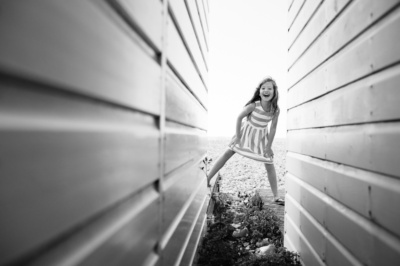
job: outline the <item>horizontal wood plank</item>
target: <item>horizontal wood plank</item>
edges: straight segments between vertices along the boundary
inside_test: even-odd
[[[312,44],[325,29],[330,23],[336,19],[338,15],[346,6],[351,0],[338,0],[336,1],[323,1],[323,2],[318,10],[308,22],[306,26],[303,30],[298,36],[295,43],[296,44],[288,42],[289,46],[287,58],[288,67],[290,68],[299,58]]]
[[[183,43],[181,38],[176,28],[173,23],[169,20],[168,31],[168,39],[169,47],[175,47],[168,50],[168,60],[171,65],[176,72],[174,73],[178,74],[185,84],[204,106],[207,106],[207,92],[205,87],[190,57],[186,48]]]
[[[198,130],[187,128],[166,128],[165,143],[165,173],[167,174],[185,164],[189,162],[189,161],[193,161],[203,156],[206,154],[207,138],[206,132]]]
[[[400,92],[397,85],[400,84],[400,65],[393,67],[377,73],[366,78],[323,96],[314,100],[288,110],[288,130],[351,124],[360,123],[369,123],[373,122],[395,120],[400,118],[400,112],[397,99],[400,99]]]
[[[180,265],[184,266],[185,265],[193,265],[193,261],[196,256],[200,241],[203,236],[203,231],[206,225],[207,218],[206,214],[208,205],[206,201],[202,208],[203,208],[197,220],[189,241],[184,254],[183,255]]]
[[[136,1],[120,0],[112,0],[112,2],[118,3],[125,11],[128,15],[129,19],[131,19],[150,40],[157,49],[159,53],[162,49],[162,21],[163,17],[162,12],[162,2],[157,0]]]
[[[194,25],[194,28],[203,51],[208,53],[209,49],[209,46],[204,33],[202,29],[201,21],[200,20],[200,16],[197,8],[196,1],[190,0],[185,0],[185,3],[187,7],[189,13],[192,20],[192,24]]]
[[[41,245],[106,208],[146,186],[158,178],[158,167],[159,133],[155,125],[154,117],[108,106],[95,101],[89,101],[79,97],[66,96],[51,89],[35,89],[34,85],[25,87],[13,84],[1,84],[0,89],[2,96],[0,100],[0,160],[2,164],[0,171],[0,196],[2,204],[0,210],[2,219],[1,258],[5,260],[16,256]]]
[[[163,251],[164,256],[163,261],[165,265],[181,265],[182,259],[195,227],[196,227],[196,222],[200,217],[202,221],[205,215],[205,211],[204,206],[207,206],[206,195],[206,186],[205,182],[201,184],[203,187],[197,194],[186,211],[168,243]]]
[[[200,72],[202,79],[207,87],[207,78],[208,68],[205,59],[204,53],[201,49],[196,34],[195,36],[195,31],[189,16],[188,11],[185,5],[184,1],[172,0],[169,2],[174,15],[175,16],[179,27],[189,48],[190,52],[194,59],[194,64],[196,65]]]
[[[288,108],[295,106],[315,98],[363,77],[396,63],[400,60],[400,46],[396,46],[394,40],[400,39],[400,33],[397,28],[400,27],[400,11],[398,8],[396,12],[392,13],[384,20],[375,25],[335,56],[335,59],[329,61],[321,66],[294,87],[289,90],[288,95],[289,99],[288,104]]]
[[[301,261],[305,265],[314,265],[325,266],[325,265],[306,238],[295,223],[289,215],[285,215],[285,243],[290,242],[295,251],[299,253]]]
[[[394,265],[400,259],[400,240],[370,221],[359,215],[310,186],[292,175],[288,174],[286,179],[287,183],[287,193],[307,211],[311,216],[315,211],[312,206],[301,202],[301,197],[307,197],[312,193],[314,200],[319,202],[319,204],[323,206],[321,211],[325,213],[323,222],[324,228],[332,234],[350,253],[354,254],[355,258],[363,264],[369,263],[376,264]],[[300,193],[292,193],[293,190],[300,191]]]
[[[381,123],[377,124],[368,124],[352,126],[335,127],[319,129],[296,130],[288,132],[288,151],[299,153],[347,165],[388,175],[399,178],[400,168],[398,161],[400,157],[400,123]]]
[[[399,1],[395,0],[382,2],[370,1],[355,2],[347,7],[343,13],[332,25],[327,32],[318,39],[289,70],[288,88],[292,86],[304,77],[311,71],[344,47],[355,37],[379,19],[381,15],[385,13],[393,7]],[[335,61],[345,58],[347,63],[357,64],[358,67],[365,64],[367,66],[373,65],[373,70],[380,69],[376,65],[376,61],[380,55],[390,53],[391,55],[396,54],[398,48],[393,46],[393,41],[399,39],[398,29],[399,25],[398,18],[400,11],[397,10],[380,22],[354,41],[355,45],[345,49],[354,51],[354,46],[359,46],[360,48],[355,55],[351,58],[347,55],[336,56]],[[363,62],[364,55],[362,50],[371,55],[371,62]],[[382,39],[386,31],[391,31],[386,40]],[[331,74],[340,74],[333,71],[327,71]],[[373,18],[371,20],[371,14],[373,14]],[[372,45],[368,42],[372,41]]]
[[[400,237],[400,230],[398,226],[400,222],[400,210],[395,206],[400,200],[400,181],[393,178],[346,166],[325,161],[302,155],[296,154],[289,152],[287,158],[287,170],[292,174],[306,183],[329,196],[368,219],[372,219],[376,223],[387,230]]]
[[[206,129],[208,123],[207,112],[204,108],[194,96],[187,89],[175,75],[169,71],[168,72],[166,83],[166,115],[167,119],[171,121],[175,121],[189,126],[196,127],[202,129]]]
[[[134,196],[126,200],[89,223],[77,230],[62,242],[57,245],[53,245],[41,256],[29,265],[121,265],[127,265],[134,261],[140,265],[151,256],[154,256],[152,252],[157,240],[157,231],[159,220],[157,219],[160,206],[159,201],[159,194],[155,191],[154,187],[150,186]]]
[[[295,20],[304,4],[305,0],[294,0],[293,4],[292,4],[287,16],[288,30],[289,31],[290,31],[292,26],[295,22]]]
[[[314,13],[318,12],[318,9],[323,2],[323,0],[313,0],[311,1],[305,1],[303,7],[300,11],[297,19],[290,29],[287,36],[287,42],[289,46],[289,50],[301,32],[307,25],[312,18],[314,14]]]
[[[161,70],[159,64],[154,60],[155,52],[143,49],[135,39],[135,33],[106,5],[91,1],[64,1],[56,2],[49,0],[45,0],[37,2],[23,3],[19,1],[1,1],[0,8],[3,12],[0,18],[0,34],[2,38],[0,45],[0,71],[48,83],[60,88],[74,92],[154,114],[159,114]],[[144,95],[153,95],[145,98]]]
[[[168,242],[187,209],[199,191],[203,191],[202,186],[206,189],[205,181],[206,179],[204,171],[199,167],[204,166],[200,161],[192,162],[188,167],[184,167],[179,171],[174,172],[173,176],[171,175],[167,176],[164,187],[165,192],[163,193],[164,197],[162,232],[163,236],[161,242],[161,246],[164,248]]]
[[[300,231],[303,236],[306,237],[312,247],[318,255],[320,260],[324,261],[328,265],[357,265],[361,266],[362,264],[346,249],[301,206],[291,196],[287,196],[285,204],[286,215],[285,220],[289,221],[288,227],[297,227],[297,231]],[[293,238],[296,236],[288,235],[289,237]],[[292,228],[291,231],[295,231]],[[294,232],[289,232],[293,234]]]

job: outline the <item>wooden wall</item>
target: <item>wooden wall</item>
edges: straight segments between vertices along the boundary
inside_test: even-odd
[[[191,265],[205,220],[206,196],[206,182],[203,159],[206,151],[207,110],[208,0],[143,0],[139,1],[117,0],[38,0],[34,1],[6,0],[0,2],[0,225],[0,265]]]
[[[400,261],[400,157],[400,63],[400,2],[393,0],[378,1],[372,0],[325,0],[289,0],[288,6],[288,141],[286,187],[285,246],[299,252],[305,265],[399,265]]]

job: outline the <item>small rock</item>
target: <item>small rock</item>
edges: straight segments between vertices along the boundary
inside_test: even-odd
[[[261,247],[256,250],[257,257],[258,256],[270,255],[273,254],[275,251],[275,245],[273,244],[269,244],[271,245]]]
[[[241,230],[239,229],[237,229],[237,230],[233,232],[232,236],[237,238],[246,236],[248,234],[248,230],[249,229],[245,228]]]

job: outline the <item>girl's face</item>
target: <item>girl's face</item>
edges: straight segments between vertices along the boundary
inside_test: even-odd
[[[266,101],[271,101],[274,96],[274,92],[273,83],[269,81],[263,84],[260,89],[260,94],[261,100]]]

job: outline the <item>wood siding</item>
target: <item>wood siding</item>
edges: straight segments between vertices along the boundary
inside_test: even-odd
[[[400,111],[399,105],[400,64],[400,2],[393,0],[378,1],[370,0],[337,0],[333,1],[313,0],[289,0],[288,5],[288,140],[286,188],[285,244],[288,248],[299,252],[305,265],[400,265],[400,212],[397,205],[400,201]]]
[[[118,0],[24,1],[7,0],[0,2],[0,261],[1,265],[191,265],[205,221],[206,205],[206,182],[203,159],[206,155],[208,50],[208,0],[142,0],[138,1]]]

